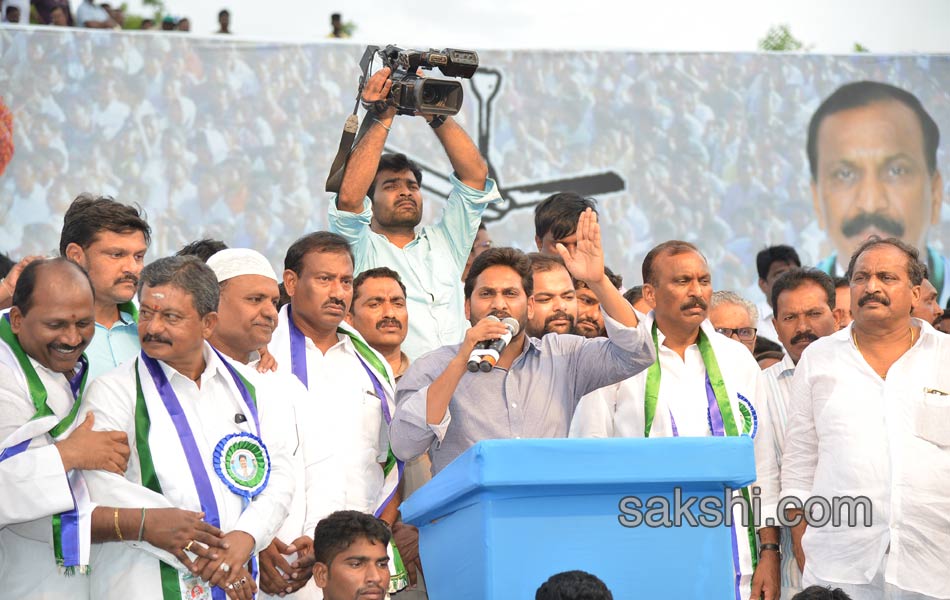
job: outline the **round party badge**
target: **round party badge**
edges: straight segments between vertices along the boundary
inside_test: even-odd
[[[260,438],[249,433],[229,434],[217,444],[214,453],[214,467],[217,474],[234,493],[249,499],[260,493],[268,484],[270,472],[270,459],[266,447]]]
[[[737,393],[739,404],[739,410],[742,417],[743,429],[742,435],[747,435],[754,439],[757,433],[757,414],[752,404],[747,398],[742,395]]]

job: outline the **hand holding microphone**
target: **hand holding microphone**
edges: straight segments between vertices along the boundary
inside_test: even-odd
[[[499,319],[493,315],[489,315],[470,330],[468,336],[477,336],[478,341],[470,353],[466,368],[471,372],[490,372],[499,359],[504,349],[514,336],[518,334],[520,327],[518,321],[510,317]],[[503,332],[498,326],[504,327]]]

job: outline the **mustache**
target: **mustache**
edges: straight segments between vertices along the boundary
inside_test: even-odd
[[[700,308],[706,310],[708,307],[707,303],[701,298],[695,297],[690,299],[685,302],[680,306],[680,310],[687,310],[693,308]]]
[[[172,341],[164,337],[151,334],[147,334],[142,338],[142,343],[159,343],[168,345],[172,345]]]
[[[511,314],[506,311],[495,310],[489,313],[489,315],[493,316],[501,320],[512,317]]]
[[[346,306],[345,302],[341,299],[335,298],[330,298],[322,305],[325,307],[337,305],[345,310]]]
[[[876,228],[883,232],[895,237],[903,237],[905,230],[904,224],[886,215],[879,213],[861,213],[855,217],[847,220],[842,224],[841,231],[847,237],[853,237],[872,227]]]
[[[376,328],[380,329],[387,326],[394,326],[402,330],[402,326],[401,322],[394,318],[383,318],[376,324]]]
[[[139,278],[133,274],[127,273],[120,278],[114,281],[114,286],[119,284],[128,282],[138,286]]]
[[[887,297],[882,294],[873,293],[869,293],[862,296],[858,301],[858,306],[862,307],[868,303],[874,301],[886,306],[890,306],[890,301]]]
[[[75,351],[85,346],[87,340],[83,340],[80,344],[73,346],[67,344],[57,343],[52,343],[48,346],[53,350],[61,352],[68,353]]]
[[[819,338],[814,332],[810,331],[805,331],[795,335],[790,341],[790,345],[795,345],[801,342],[806,341],[810,343],[815,341]]]
[[[575,317],[569,314],[564,311],[559,310],[549,315],[545,320],[545,325],[556,320],[568,320],[572,325],[575,321]]]

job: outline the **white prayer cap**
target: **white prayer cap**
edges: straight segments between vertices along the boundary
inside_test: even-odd
[[[207,264],[214,272],[219,283],[240,275],[260,275],[279,282],[273,267],[263,255],[255,250],[243,248],[229,248],[216,253],[207,260]]]

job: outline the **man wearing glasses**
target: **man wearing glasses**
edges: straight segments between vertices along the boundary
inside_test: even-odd
[[[758,311],[755,305],[748,300],[731,291],[715,291],[711,297],[709,312],[709,319],[716,332],[738,341],[744,345],[754,354],[757,333]]]

